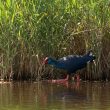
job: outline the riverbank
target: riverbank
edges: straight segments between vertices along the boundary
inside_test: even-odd
[[[69,55],[81,55],[85,54],[88,50],[92,49],[94,54],[96,55],[96,65],[88,65],[87,69],[81,71],[81,75],[82,79],[87,80],[110,80],[110,24],[110,13],[109,15],[110,9],[110,2],[107,0],[103,0],[99,1],[95,0],[87,1],[69,0],[57,0],[51,1],[53,0],[41,1],[29,0],[28,2],[25,0],[21,1],[13,0],[2,0],[0,6],[1,9],[0,14],[0,79],[9,79],[11,78],[15,80],[30,80],[41,79],[43,75],[45,78],[53,76],[55,77],[60,77],[59,72],[59,71],[50,67],[42,67],[42,62],[45,57],[49,56],[53,57],[57,59]]]

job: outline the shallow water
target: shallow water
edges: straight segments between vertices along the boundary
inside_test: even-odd
[[[11,82],[13,83],[1,83],[0,86],[0,110],[110,110],[110,84],[109,82],[105,83],[97,82],[93,82],[69,83],[64,83],[58,84],[54,83],[54,84],[46,82],[38,82],[40,83],[34,82],[19,82],[21,83],[15,82]]]

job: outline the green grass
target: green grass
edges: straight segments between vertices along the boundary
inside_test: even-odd
[[[109,76],[107,72],[102,71],[106,69],[109,72],[109,66],[107,68],[106,65],[109,65],[109,61],[108,59],[110,55],[109,42],[106,45],[106,39],[110,40],[110,1],[106,0],[76,0],[46,0],[37,1],[33,0],[0,0],[0,68],[1,78],[4,79],[4,77],[14,74],[15,78],[19,78],[22,76],[33,79],[37,77],[39,69],[41,65],[40,61],[43,57],[48,56],[59,57],[70,54],[80,54],[85,53],[88,49],[93,49],[94,53],[96,54],[97,58],[96,66],[92,69],[88,69],[89,73],[85,74],[86,77],[93,79],[102,79],[104,73],[107,79]],[[101,63],[102,61],[105,66],[105,69]],[[105,47],[109,49],[105,51]],[[103,53],[107,53],[105,54],[102,56]]]

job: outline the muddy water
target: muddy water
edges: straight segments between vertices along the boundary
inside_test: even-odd
[[[54,84],[46,82],[38,82],[40,83],[34,82],[13,82],[11,83],[0,83],[0,110],[110,110],[110,83],[93,82],[69,83],[62,83],[58,84],[54,83]]]

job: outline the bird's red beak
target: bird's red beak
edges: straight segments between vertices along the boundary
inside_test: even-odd
[[[43,62],[43,64],[47,64],[48,62],[48,58],[46,57]]]

